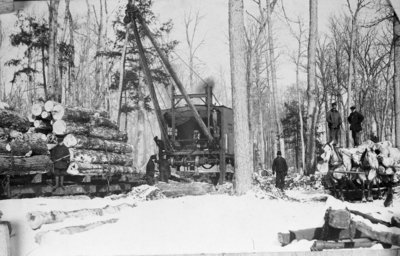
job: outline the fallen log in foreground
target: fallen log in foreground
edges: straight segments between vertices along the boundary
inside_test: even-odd
[[[77,162],[95,164],[108,164],[112,165],[133,166],[133,160],[130,156],[122,154],[112,153],[108,153],[104,151],[100,151],[81,149],[69,148],[70,156],[70,162]]]
[[[114,174],[122,174],[133,173],[135,172],[135,168],[128,166],[115,165],[105,164],[96,164],[77,162],[72,162],[69,166],[66,172],[72,175],[93,175]]]
[[[58,233],[64,235],[69,235],[83,232],[96,228],[105,224],[108,224],[115,223],[119,220],[116,218],[112,218],[114,219],[104,220],[82,225],[66,227],[54,230],[46,231],[42,231],[36,234],[35,237],[35,242],[39,244],[41,243],[43,239],[47,234],[54,233]]]
[[[27,214],[27,219],[30,226],[33,230],[39,229],[43,225],[47,224],[51,224],[61,222],[69,218],[77,218],[98,216],[102,216],[106,214],[114,214],[121,211],[125,209],[132,208],[136,206],[135,204],[129,204],[126,203],[115,206],[108,205],[102,208],[85,209],[81,209],[72,211],[57,211],[43,212],[39,211],[33,212]]]
[[[63,141],[66,146],[74,148],[81,149],[100,150],[110,152],[126,154],[127,153],[132,153],[133,149],[132,145],[125,143],[117,141],[112,141],[106,140],[99,138],[88,137],[83,135],[68,134]]]
[[[394,227],[389,228],[381,224],[374,224],[367,220],[359,216],[353,216],[352,220],[352,224],[361,232],[370,239],[378,241],[382,243],[400,246],[400,228]]]
[[[160,189],[163,194],[168,197],[178,197],[192,195],[192,196],[197,195],[205,195],[210,193],[215,192],[215,188],[212,184],[206,183],[197,182],[187,183],[182,183],[170,181],[169,183],[161,182],[160,182],[155,186]]]
[[[315,241],[311,247],[311,251],[319,251],[332,249],[336,249],[357,248],[369,248],[378,243],[367,238],[360,238],[358,239],[337,241],[323,241],[319,240]]]
[[[46,173],[52,171],[53,163],[48,155],[40,155],[28,157],[18,157],[0,156],[0,174],[5,175],[9,174],[18,175],[23,175],[41,173]]]

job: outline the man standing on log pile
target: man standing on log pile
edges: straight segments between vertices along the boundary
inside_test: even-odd
[[[335,141],[333,142],[335,143],[332,144],[336,146],[339,140],[339,134],[342,121],[340,114],[337,110],[337,105],[334,101],[334,103],[332,103],[332,109],[326,113],[326,121],[328,122],[329,134],[329,142]]]
[[[277,173],[276,174],[276,187],[282,190],[283,191],[285,183],[285,176],[287,175],[288,167],[286,161],[281,155],[281,151],[278,151],[277,153],[277,157],[274,159],[272,167],[273,174]]]
[[[65,146],[63,142],[63,137],[57,137],[57,141],[58,143],[55,147],[50,150],[50,155],[51,159],[54,163],[53,170],[55,177],[55,184],[54,189],[57,189],[59,187],[63,188],[64,178],[70,162],[70,156],[68,147]]]
[[[350,129],[352,132],[352,136],[354,143],[355,148],[356,146],[360,145],[360,132],[362,131],[362,127],[361,124],[364,119],[364,116],[360,113],[355,110],[356,108],[357,107],[353,106],[349,109],[351,109],[351,113],[348,118],[348,122],[350,123]]]

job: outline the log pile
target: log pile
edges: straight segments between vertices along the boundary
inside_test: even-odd
[[[320,216],[325,220],[322,227],[318,227],[299,230],[291,230],[288,232],[282,232],[278,233],[278,239],[282,246],[285,246],[296,240],[307,240],[311,241],[315,240],[310,249],[312,251],[318,251],[334,249],[355,248],[368,248],[380,243],[384,248],[388,248],[400,245],[400,229],[396,224],[396,220],[399,216],[387,216],[383,216],[379,213],[363,212],[352,209],[349,204],[345,207],[340,209],[332,209],[330,206],[326,211],[325,216]]]
[[[48,102],[35,104],[32,108],[32,114],[34,115],[36,129],[45,130],[59,137],[64,137],[64,143],[70,150],[70,165],[67,172],[73,175],[94,175],[117,174],[134,173],[132,158],[130,155],[133,151],[132,145],[127,144],[127,133],[119,131],[118,125],[111,120],[107,112],[75,107],[66,107],[59,103],[52,101],[46,101]]]
[[[0,175],[21,175],[51,172],[53,164],[50,159],[47,143],[48,138],[45,134],[37,132],[32,127],[33,123],[28,118],[21,115],[14,111],[0,107]]]

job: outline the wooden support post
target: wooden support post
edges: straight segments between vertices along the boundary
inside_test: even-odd
[[[165,143],[168,149],[172,149],[168,136],[167,127],[164,117],[162,115],[161,109],[158,101],[157,98],[152,77],[151,74],[150,69],[148,65],[146,57],[145,57],[143,45],[142,45],[137,26],[135,19],[131,23],[132,25],[134,34],[140,57],[140,61],[143,71],[145,75],[145,79],[148,86],[154,107],[157,115],[156,115],[159,123],[161,127],[160,126],[161,131],[163,134]]]
[[[3,256],[11,256],[11,252],[10,235],[11,231],[10,227],[11,227],[10,223],[6,221],[0,221],[0,255]]]

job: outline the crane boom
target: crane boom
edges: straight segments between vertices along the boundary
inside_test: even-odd
[[[151,32],[140,13],[136,6],[129,4],[131,9],[132,8],[134,13],[134,17],[138,19],[139,23],[141,24],[145,34],[149,39],[156,50],[162,61],[164,65],[174,81],[176,86],[179,90],[184,98],[189,107],[193,113],[196,121],[207,138],[210,142],[213,141],[213,137],[210,132],[191,100],[182,83],[173,69],[172,66],[162,50],[161,49],[158,43],[154,38]],[[165,124],[160,123],[161,126]],[[157,101],[156,97],[154,100]],[[159,118],[162,119],[162,117]],[[144,58],[144,53],[143,56]]]

